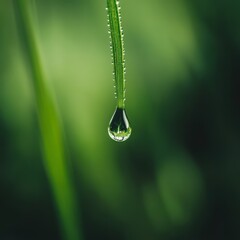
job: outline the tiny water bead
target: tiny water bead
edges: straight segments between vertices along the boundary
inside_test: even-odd
[[[127,117],[125,109],[119,108],[117,107],[110,121],[108,129],[109,136],[115,141],[120,142],[122,142],[126,140],[130,137],[132,131]]]

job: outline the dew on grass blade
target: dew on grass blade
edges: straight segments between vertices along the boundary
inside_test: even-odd
[[[113,115],[109,125],[108,132],[111,138],[116,141],[121,142],[126,140],[130,137],[131,133],[131,129],[129,125],[129,122],[126,115],[125,108],[125,93],[126,89],[125,84],[126,79],[125,78],[126,71],[125,62],[125,50],[124,52],[123,30],[121,24],[121,17],[119,1],[117,0],[107,0],[108,24],[108,28],[110,36],[110,46],[112,59],[113,69],[113,76],[115,92],[115,96],[117,100],[117,106],[116,110]]]
[[[115,141],[120,142],[122,142],[126,140],[130,137],[131,133],[131,129],[126,113],[125,109],[119,108],[117,107],[110,121],[108,129],[109,136]]]

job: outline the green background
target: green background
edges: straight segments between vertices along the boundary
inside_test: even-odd
[[[55,100],[61,119],[67,157],[70,167],[77,204],[76,214],[80,219],[79,228],[86,240],[102,239],[107,240],[234,240],[240,239],[239,227],[240,203],[239,173],[240,169],[240,83],[239,79],[240,61],[240,0],[225,1],[189,0],[121,0],[126,57],[127,77],[126,107],[132,128],[132,136],[124,143],[113,142],[109,137],[107,131],[108,124],[116,105],[113,92],[112,69],[107,28],[106,1],[86,0],[38,0],[30,3],[32,11],[32,18],[47,84]],[[12,1],[1,0],[0,5],[0,240],[53,240],[64,239],[53,195],[44,166],[39,126],[32,82],[24,56],[24,49],[21,44]]]

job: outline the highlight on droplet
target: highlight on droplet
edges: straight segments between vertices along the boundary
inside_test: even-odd
[[[110,121],[108,129],[109,136],[115,141],[120,142],[122,142],[126,140],[130,137],[132,129],[131,129],[126,113],[125,109],[119,108],[117,107]]]

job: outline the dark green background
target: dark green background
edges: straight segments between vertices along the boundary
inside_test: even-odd
[[[127,79],[127,97],[126,106],[133,130],[130,139],[124,143],[114,143],[107,134],[107,126],[115,107],[115,101],[113,93],[112,70],[107,30],[106,1],[92,0],[38,0],[31,2],[34,25],[38,38],[39,47],[47,81],[62,117],[66,145],[79,205],[82,230],[86,240],[102,239],[107,240],[235,240],[240,239],[240,187],[240,93],[239,73],[240,69],[240,1],[186,0],[121,0],[126,53]],[[43,165],[39,129],[31,79],[24,60],[15,20],[12,1],[1,0],[0,7],[0,240],[59,240],[61,236],[55,206]]]

